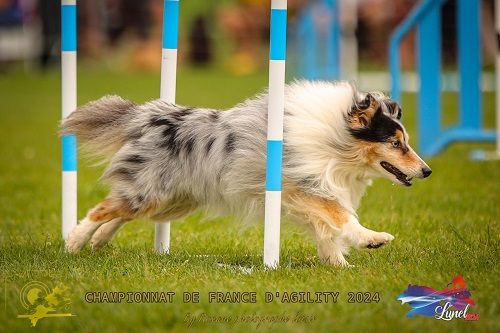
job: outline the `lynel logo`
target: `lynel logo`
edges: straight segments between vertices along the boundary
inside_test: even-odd
[[[404,304],[408,304],[413,308],[408,312],[407,317],[411,317],[417,314],[425,316],[430,316],[440,320],[444,320],[449,321],[453,319],[461,319],[470,321],[475,320],[479,320],[479,314],[469,313],[470,307],[476,305],[475,301],[471,298],[471,294],[469,290],[466,286],[465,281],[462,276],[455,276],[450,284],[452,288],[445,288],[441,290],[435,290],[429,287],[416,285],[409,285],[407,289],[396,298]]]
[[[22,306],[26,309],[27,313],[17,315],[17,318],[23,318],[31,320],[31,326],[35,326],[40,319],[46,318],[75,316],[75,315],[63,311],[67,311],[71,302],[68,296],[68,288],[62,285],[58,285],[51,290],[46,284],[38,281],[32,281],[25,285],[20,292],[20,301]]]

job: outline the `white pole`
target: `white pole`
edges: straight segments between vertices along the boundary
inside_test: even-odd
[[[62,117],[63,119],[76,109],[77,101],[77,71],[76,67],[77,59],[77,33],[76,0],[61,0],[61,66],[62,84],[61,88],[62,98]],[[62,138],[62,236],[65,241],[69,234],[77,224],[77,164],[76,141],[75,135],[64,135]]]
[[[264,266],[271,268],[276,268],[279,264],[280,238],[281,200],[282,161],[283,141],[284,92],[285,78],[286,44],[287,0],[271,0],[270,46],[269,81],[268,112],[267,147],[266,180],[265,211],[264,242]]]
[[[179,2],[179,0],[164,0],[163,27],[162,52],[161,73],[160,98],[170,103],[175,103],[176,87],[176,74],[177,58],[178,36]],[[162,223],[156,223],[155,228],[155,250],[160,253],[169,253],[170,243],[170,222],[166,221]]]
[[[500,157],[500,0],[495,0],[495,20],[496,40],[497,44],[496,49],[496,59],[495,63],[496,79],[496,129],[497,133],[496,138],[496,153],[497,157]]]

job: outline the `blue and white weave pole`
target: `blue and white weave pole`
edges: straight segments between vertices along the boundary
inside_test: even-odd
[[[285,68],[286,54],[286,32],[287,10],[287,0],[272,0],[271,5],[270,46],[269,81],[268,112],[267,147],[266,180],[265,211],[264,246],[264,266],[271,268],[276,268],[279,264],[281,205],[282,171],[283,133],[284,103]]]
[[[61,0],[61,43],[62,107],[62,118],[65,118],[76,109],[77,101],[77,72],[76,68],[77,58],[77,13],[76,0]],[[62,237],[66,240],[69,234],[77,224],[77,160],[76,135],[64,135],[62,138]]]
[[[176,87],[176,73],[177,59],[178,37],[179,5],[179,0],[164,0],[163,27],[162,50],[161,75],[160,94],[161,99],[173,104],[175,103]],[[169,253],[170,243],[170,221],[155,224],[155,250],[160,253]]]

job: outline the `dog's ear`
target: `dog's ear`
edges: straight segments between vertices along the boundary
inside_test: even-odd
[[[350,126],[355,129],[365,128],[368,127],[372,119],[378,110],[380,105],[372,95],[369,92],[364,99],[354,104],[349,113],[349,118]]]
[[[398,103],[393,100],[389,99],[389,100],[385,102],[389,112],[390,113],[392,117],[394,117],[399,120],[401,119],[402,113],[401,107],[400,107]]]
[[[375,98],[369,93],[367,93],[364,99],[358,102],[357,103],[356,107],[361,110],[366,109],[367,109],[371,106],[373,106],[376,102]]]

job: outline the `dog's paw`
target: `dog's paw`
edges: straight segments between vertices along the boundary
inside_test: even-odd
[[[88,240],[83,239],[79,237],[73,232],[69,237],[66,242],[65,246],[66,252],[70,253],[71,254],[75,254],[81,251],[81,250],[85,245],[87,241]]]
[[[109,243],[110,239],[106,237],[103,237],[102,232],[99,232],[99,229],[92,237],[90,242],[92,250],[95,251],[99,250],[105,246]]]
[[[373,234],[368,237],[361,242],[360,241],[359,247],[362,248],[373,249],[378,248],[388,243],[394,239],[394,238],[395,237],[388,233],[384,232],[373,232]]]
[[[320,260],[325,264],[337,267],[351,268],[355,267],[355,266],[348,263],[348,262],[340,252],[339,254],[335,255],[335,254],[328,256],[324,256],[320,255]]]
[[[354,267],[354,266],[348,263],[345,259],[341,260],[337,260],[335,259],[331,260],[330,258],[322,258],[324,259],[320,259],[323,264],[324,262],[324,264],[336,267],[342,267],[349,268]]]
[[[99,225],[93,222],[90,222],[86,219],[85,219],[77,225],[71,233],[67,239],[65,247],[67,252],[73,254],[78,253],[86,244]]]
[[[97,251],[101,249],[107,245],[107,242],[100,241],[96,241],[92,242],[92,240],[90,244],[92,251]]]
[[[353,268],[356,266],[351,264],[344,258],[341,258],[340,260],[337,258],[333,260],[325,260],[324,262],[330,265],[335,267],[346,268]]]

